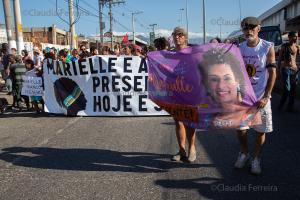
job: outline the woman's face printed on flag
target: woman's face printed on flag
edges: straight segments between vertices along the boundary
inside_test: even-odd
[[[231,68],[232,67],[227,64],[215,64],[211,66],[210,66],[208,70],[208,89],[210,94],[213,98],[216,101],[221,104],[226,103],[232,103],[236,101],[237,99],[237,91],[238,83]]]
[[[226,49],[218,48],[213,48],[204,53],[202,61],[199,66],[200,73],[203,78],[203,83],[208,94],[214,101],[222,107],[229,104],[236,103],[240,101],[239,97],[242,98],[244,90],[244,79],[241,70],[239,61],[230,52],[226,52]]]

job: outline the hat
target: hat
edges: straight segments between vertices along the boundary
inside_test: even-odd
[[[175,27],[172,33],[172,35],[183,34],[181,35],[187,36],[187,31],[182,27]]]
[[[46,53],[49,53],[51,49],[49,48],[51,47],[46,47],[45,50]]]
[[[297,32],[293,31],[291,31],[288,33],[288,37],[296,37],[297,36]]]
[[[241,27],[243,28],[251,26],[254,27],[260,25],[261,23],[259,19],[255,17],[248,17],[244,18],[241,22]]]

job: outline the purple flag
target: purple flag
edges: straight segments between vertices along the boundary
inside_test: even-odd
[[[260,117],[256,115],[257,111],[255,104],[257,100],[247,74],[239,48],[231,44],[206,44],[204,45],[190,47],[177,52],[173,51],[157,51],[148,53],[149,79],[149,95],[151,100],[167,111],[176,119],[182,121],[187,125],[191,127],[204,129],[225,128],[235,128],[249,126],[261,123]]]

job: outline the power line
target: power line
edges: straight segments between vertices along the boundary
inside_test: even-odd
[[[79,0],[75,0],[75,6],[74,4],[74,2],[71,6],[73,7],[74,6],[76,7],[77,12],[77,16],[76,18],[72,23],[71,25],[67,20],[66,20],[61,17],[58,13],[58,0],[56,0],[55,6],[56,8],[56,14],[59,18],[70,26],[71,26],[78,22],[80,18],[79,7],[78,9],[79,5]],[[68,0],[66,0],[64,1],[68,3]]]
[[[90,16],[94,17],[99,18],[99,15],[95,14],[79,5],[78,6],[79,10],[85,13],[89,16]],[[117,24],[121,27],[128,31],[129,33],[131,30],[117,20],[115,19],[113,19],[116,24]],[[109,16],[103,13],[103,15],[106,17],[104,18],[109,18]],[[87,1],[81,0],[82,2],[87,3],[85,2]],[[69,1],[65,0],[63,1],[67,2]],[[81,16],[85,17],[85,15],[83,15]],[[97,22],[96,22],[94,23],[99,23]],[[91,6],[90,3],[89,5]]]
[[[139,20],[140,19],[135,18],[135,21],[138,22],[138,26],[139,25],[146,30],[148,28],[144,26]],[[125,14],[128,15],[128,19],[129,18],[132,16],[129,16],[129,14],[122,12],[124,13],[120,13],[119,11],[116,11],[117,14],[124,16]]]
[[[83,2],[89,7],[93,9],[97,12],[99,11],[94,7],[88,3],[84,0],[80,0]]]
[[[99,15],[93,13],[87,10],[81,6],[79,6],[80,10],[88,14],[92,14],[91,16],[99,18]],[[124,25],[114,18],[113,17],[113,21],[117,23],[117,24],[123,28],[128,31],[130,31],[130,29],[129,29]],[[91,8],[92,8],[98,12],[98,10],[93,7],[91,6],[93,5],[91,5],[84,0],[80,0],[83,2],[84,2],[84,4]],[[109,16],[103,13],[103,15],[106,17],[104,18],[109,18]],[[66,1],[68,0],[64,0]]]
[[[138,20],[138,21],[141,20],[140,23],[146,24],[150,24],[150,22],[149,22],[143,18],[141,16]],[[135,9],[126,4],[125,5],[125,9],[130,12],[132,12],[132,10],[136,10]],[[147,29],[149,28],[147,27],[146,27]],[[127,5],[127,9],[126,7]]]

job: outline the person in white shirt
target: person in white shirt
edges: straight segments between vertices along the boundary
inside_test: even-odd
[[[260,21],[255,17],[247,17],[242,20],[241,25],[242,30],[246,39],[247,40],[240,44],[240,48],[252,86],[258,100],[257,105],[261,115],[262,124],[258,125],[252,127],[257,133],[251,166],[251,173],[256,174],[260,174],[262,170],[261,169],[260,158],[263,145],[265,142],[266,133],[273,132],[272,120],[271,101],[270,103],[271,94],[276,78],[275,52],[273,43],[264,40],[259,38],[258,34],[261,28],[260,25]],[[247,140],[247,130],[250,127],[240,127],[237,134],[241,149],[237,160],[235,164],[235,168],[243,168],[249,159]]]
[[[44,56],[40,55],[40,53],[39,49],[34,49],[34,55],[33,59],[35,67],[36,68],[40,70],[42,69],[42,65],[43,57]]]

